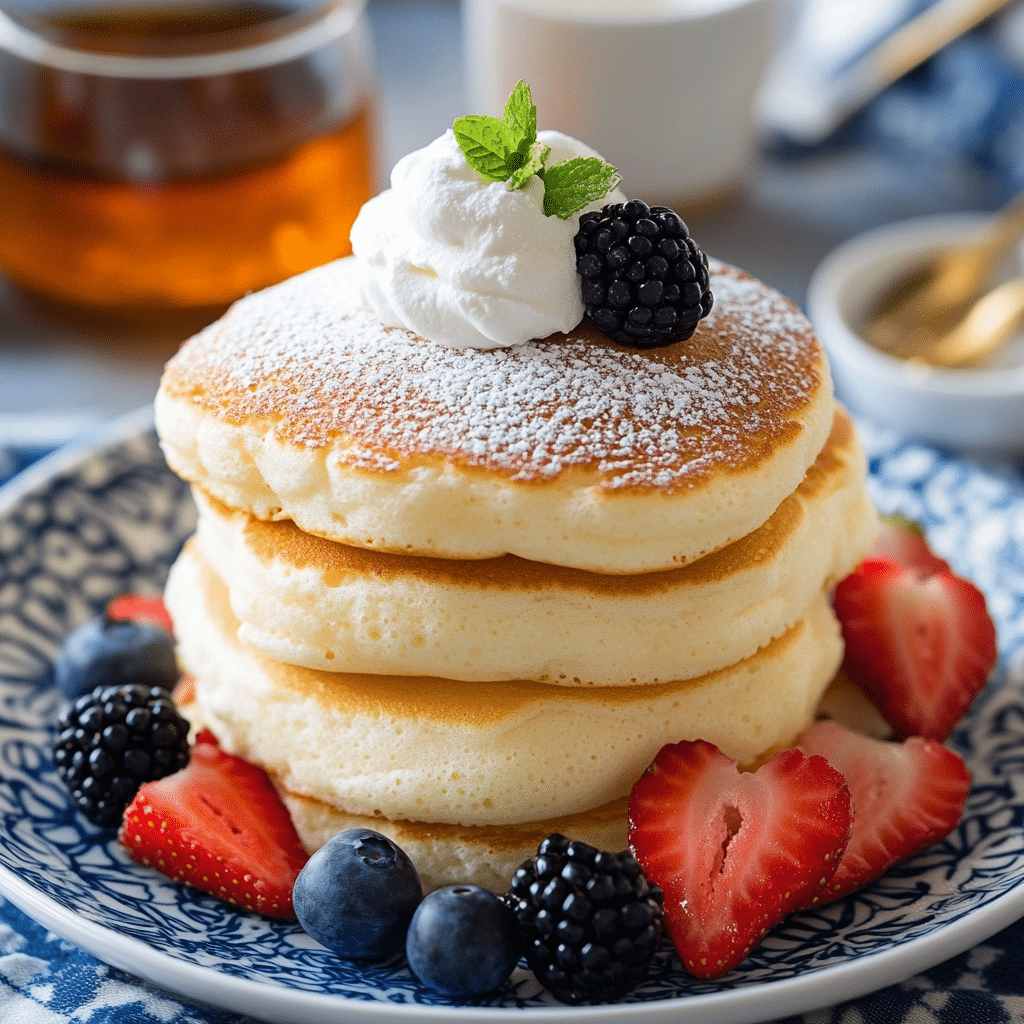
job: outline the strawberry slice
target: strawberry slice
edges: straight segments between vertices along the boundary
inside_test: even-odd
[[[923,579],[950,568],[947,562],[933,553],[928,545],[922,530],[917,524],[897,514],[882,517],[880,530],[870,553],[872,557],[884,558],[913,570]]]
[[[984,686],[996,661],[996,633],[982,594],[974,585],[944,568],[930,573],[916,565],[903,565],[885,556],[868,556],[857,569],[837,585],[834,597],[835,612],[841,623],[846,649],[844,668],[849,679],[864,690],[890,724],[897,738],[919,735],[941,741],[945,739]]]
[[[123,594],[111,600],[106,609],[108,617],[113,620],[144,620],[154,623],[173,635],[173,624],[162,598],[157,595]]]
[[[705,741],[685,742],[663,746],[652,764],[634,786],[629,799],[629,844],[650,880],[664,889],[666,925],[685,968],[698,978],[721,976],[742,961],[770,928],[792,911],[816,902],[835,870],[851,831],[851,799],[843,777],[820,756],[807,756],[794,748],[780,752],[754,772],[739,773],[736,762]]]
[[[950,833],[960,821],[972,781],[962,758],[935,741],[916,736],[899,743],[869,738],[849,730],[834,722],[821,720],[804,733],[797,746],[808,755],[823,755],[846,779],[851,794],[854,814],[852,835],[822,902],[839,898],[880,876],[891,866],[936,843]]]
[[[142,786],[125,812],[119,838],[133,859],[159,871],[178,882],[184,882],[240,906],[273,917],[295,920],[291,894],[295,879],[308,859],[288,814],[264,770],[220,750],[212,733],[205,729],[197,735],[189,765],[177,773]]]

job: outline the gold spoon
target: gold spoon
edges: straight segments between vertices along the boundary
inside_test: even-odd
[[[1014,335],[1024,316],[1024,278],[1015,278],[1001,284],[972,305],[966,316],[944,335],[932,336],[928,345],[921,343],[917,353],[911,360],[942,367],[961,367],[975,363],[994,352]]]
[[[947,332],[950,324],[959,322],[967,314],[969,307],[988,286],[995,266],[1001,256],[1024,232],[1024,194],[994,217],[982,235],[969,242],[936,250],[883,293],[865,317],[865,338],[874,346],[902,358],[911,358],[918,353],[920,345],[932,342],[936,336]]]

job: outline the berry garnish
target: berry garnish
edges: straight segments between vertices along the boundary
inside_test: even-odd
[[[103,686],[81,697],[61,713],[54,749],[54,762],[58,773],[69,789],[73,802],[90,821],[102,826],[115,826],[142,783],[162,778],[183,768],[189,761],[188,722],[180,716],[170,694],[166,689],[138,684]]]
[[[520,934],[515,915],[501,899],[486,889],[473,885],[456,885],[437,890],[425,896],[412,918],[406,941],[406,956],[412,973],[428,988],[453,998],[470,998],[491,992],[507,980],[516,966],[520,953]]]
[[[370,829],[358,828],[338,833],[312,855],[295,882],[293,897],[296,915],[304,930],[313,938],[342,957],[352,959],[384,959],[404,949],[409,924],[422,897],[422,887],[414,866],[403,850],[386,837]]]
[[[577,270],[582,280],[582,295],[585,308],[596,327],[622,345],[643,349],[659,347],[691,337],[699,320],[709,314],[713,303],[706,257],[691,238],[686,224],[670,209],[633,200],[623,204],[609,204],[600,211],[581,215],[575,241]]]
[[[846,649],[844,667],[847,676],[871,698],[899,738],[917,735],[943,742],[985,684],[997,658],[996,633],[982,594],[973,584],[954,574],[942,560],[930,555],[913,536],[889,537],[835,588],[834,611],[841,622]],[[901,526],[888,524],[887,531],[900,530]]]
[[[188,767],[160,780],[145,784],[125,811],[119,839],[133,859],[170,877],[250,910],[286,920],[295,920],[291,896],[293,884],[307,858],[287,811],[264,770],[222,751],[208,729],[198,734]]]
[[[149,621],[118,619],[104,613],[72,631],[65,640],[54,663],[54,680],[61,695],[70,700],[87,693],[102,685],[138,684],[172,689],[178,677],[173,640],[165,629]]]
[[[808,756],[793,748],[780,752],[754,772],[739,772],[736,763],[704,740],[663,746],[652,764],[634,786],[629,799],[630,845],[648,877],[664,889],[666,926],[686,970],[700,978],[720,976],[742,962],[767,931],[792,911],[808,906],[822,897],[851,834],[851,797],[842,775],[822,757]]]
[[[169,634],[173,634],[173,623],[162,598],[158,595],[144,595],[132,593],[126,593],[111,600],[108,604],[106,611],[109,618],[117,620],[139,620],[151,622],[165,629]]]
[[[878,877],[896,863],[941,840],[959,823],[972,781],[961,757],[934,741],[914,736],[900,743],[872,739],[849,730],[835,722],[821,721],[812,726],[799,740],[799,748],[807,754],[820,754],[845,776],[851,794],[854,818],[851,838],[821,902],[837,899]]]
[[[554,833],[540,844],[537,854],[516,870],[504,899],[515,913],[522,934],[526,960],[540,982],[562,1001],[572,1004],[604,1002],[624,995],[644,977],[663,932],[662,890],[648,882],[635,858],[627,851],[615,853],[602,852],[587,844]]]
[[[912,569],[923,578],[950,568],[947,562],[933,552],[929,546],[922,530],[917,524],[899,515],[889,515],[881,517],[880,529],[870,552],[871,556],[888,558],[907,568]]]

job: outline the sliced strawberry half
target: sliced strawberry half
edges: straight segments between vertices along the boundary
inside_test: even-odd
[[[173,623],[162,598],[155,595],[125,594],[114,598],[108,603],[106,611],[109,618],[116,620],[143,620],[151,622],[163,628],[169,633],[173,633]]]
[[[198,733],[189,765],[177,773],[142,786],[125,812],[119,838],[133,859],[159,871],[178,882],[184,882],[240,906],[273,917],[295,920],[291,892],[296,877],[308,858],[288,814],[265,772],[256,766],[222,751],[208,729]]]
[[[650,880],[664,888],[666,925],[685,968],[693,975],[704,978],[722,975],[744,960],[769,929],[794,910],[810,905],[820,896],[835,870],[851,831],[851,799],[843,777],[822,757],[808,756],[793,748],[780,752],[754,772],[740,773],[736,763],[708,742],[700,741],[666,745],[632,790],[629,802],[630,846]]]
[[[946,738],[984,686],[996,661],[996,633],[982,594],[973,584],[945,569],[928,574],[885,557],[868,556],[857,569],[835,587],[834,608],[841,623],[846,649],[844,667],[849,679],[865,691],[892,727],[897,739],[917,735],[941,741]]]
[[[935,554],[928,545],[922,529],[915,523],[899,515],[882,516],[880,531],[870,553],[872,557],[884,558],[913,570],[923,579],[950,568],[947,562]]]
[[[808,755],[822,755],[845,776],[851,795],[854,815],[852,835],[822,902],[839,898],[877,878],[895,864],[940,841],[954,829],[960,821],[970,789],[971,777],[961,758],[934,740],[913,736],[900,743],[869,738],[849,730],[835,722],[821,721],[812,726],[801,738],[798,745]]]

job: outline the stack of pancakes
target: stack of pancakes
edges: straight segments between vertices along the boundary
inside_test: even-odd
[[[513,869],[553,830],[617,850],[626,842],[625,802],[632,784],[664,743],[702,737],[747,765],[791,742],[812,718],[843,654],[827,590],[856,564],[873,539],[877,520],[865,490],[865,461],[850,420],[833,401],[827,362],[805,318],[781,295],[737,270],[711,260],[715,307],[690,340],[644,353],[619,346],[589,326],[514,348],[454,350],[377,323],[356,298],[357,263],[347,258],[248,297],[183,347],[166,369],[156,405],[160,439],[171,467],[194,485],[199,526],[171,572],[166,597],[196,697],[186,712],[212,729],[225,748],[265,767],[278,785],[306,845],[313,850],[342,828],[365,825],[392,836],[411,855],[427,887],[471,881],[502,891]]]

